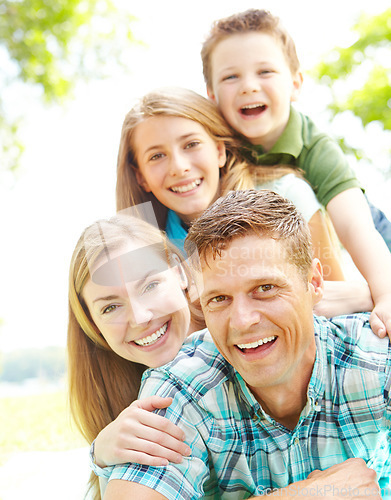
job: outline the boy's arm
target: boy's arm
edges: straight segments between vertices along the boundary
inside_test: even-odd
[[[374,332],[380,336],[385,336],[387,332],[391,336],[391,255],[383,239],[374,226],[369,207],[363,194],[359,188],[353,188],[342,192],[333,198],[326,207],[341,242],[352,257],[354,263],[369,285],[375,306],[370,317],[370,323]]]
[[[111,480],[107,486],[103,500],[128,500],[137,498],[141,500],[168,500],[165,496],[146,486],[136,483],[124,480]]]

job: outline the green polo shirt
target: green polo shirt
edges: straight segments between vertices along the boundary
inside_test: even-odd
[[[338,194],[353,187],[361,187],[343,152],[335,141],[325,133],[319,131],[311,119],[300,112],[291,107],[290,117],[287,126],[280,137],[269,152],[265,152],[262,146],[245,143],[243,153],[251,163],[265,166],[281,164],[292,165],[302,170],[305,178],[311,185],[320,203],[325,206]]]

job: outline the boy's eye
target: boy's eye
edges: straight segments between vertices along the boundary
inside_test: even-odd
[[[208,302],[213,303],[219,303],[223,302],[226,298],[227,297],[223,295],[219,295],[219,296],[214,297]]]
[[[232,80],[238,77],[237,76],[236,74],[231,74],[233,75],[230,75],[223,77],[222,81],[223,79],[223,81]]]

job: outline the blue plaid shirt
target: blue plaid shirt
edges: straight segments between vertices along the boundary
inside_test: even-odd
[[[317,353],[312,376],[309,384],[307,403],[294,430],[287,429],[265,413],[240,376],[219,353],[206,330],[191,335],[175,360],[164,367],[146,371],[140,397],[155,394],[173,397],[174,401],[168,409],[159,412],[184,429],[192,454],[179,465],[173,464],[166,467],[150,467],[133,464],[120,465],[110,468],[110,479],[121,479],[137,482],[154,489],[170,499],[220,498],[236,500],[256,495],[262,495],[304,479],[315,469],[322,470],[352,457],[361,457],[377,472],[384,498],[391,498],[391,465],[390,348],[388,339],[379,339],[371,332],[367,314],[335,317],[332,321],[314,317]],[[332,486],[329,491],[318,492],[322,497],[333,496]]]

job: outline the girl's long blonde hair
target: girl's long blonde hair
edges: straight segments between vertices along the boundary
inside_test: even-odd
[[[131,239],[147,245],[158,243],[164,243],[165,258],[170,266],[176,265],[178,257],[182,260],[175,248],[158,229],[135,217],[118,215],[110,219],[98,221],[87,228],[78,241],[71,260],[69,278],[69,317],[67,342],[69,398],[71,413],[78,428],[88,443],[92,442],[103,428],[115,419],[121,411],[137,398],[142,376],[146,366],[126,360],[113,352],[95,325],[82,296],[83,289],[90,276],[89,267],[101,257],[106,250],[119,249]],[[98,477],[92,474],[90,480],[90,486],[93,490],[95,500],[100,498]],[[190,284],[191,277],[186,263],[181,262]],[[102,230],[105,236],[102,241]]]
[[[137,163],[135,157],[134,133],[137,125],[151,117],[160,116],[168,116],[185,118],[199,123],[214,141],[224,141],[227,154],[227,160],[225,166],[219,171],[222,179],[222,192],[232,189],[244,189],[252,187],[251,176],[239,152],[238,144],[232,131],[221,116],[215,104],[210,100],[190,90],[181,88],[168,88],[151,92],[141,98],[135,106],[127,113],[122,127],[117,166],[117,183],[116,190],[117,210],[122,210],[148,201],[152,202],[160,228],[164,229],[167,210],[155,197],[152,193],[146,193],[138,183],[136,177]]]

